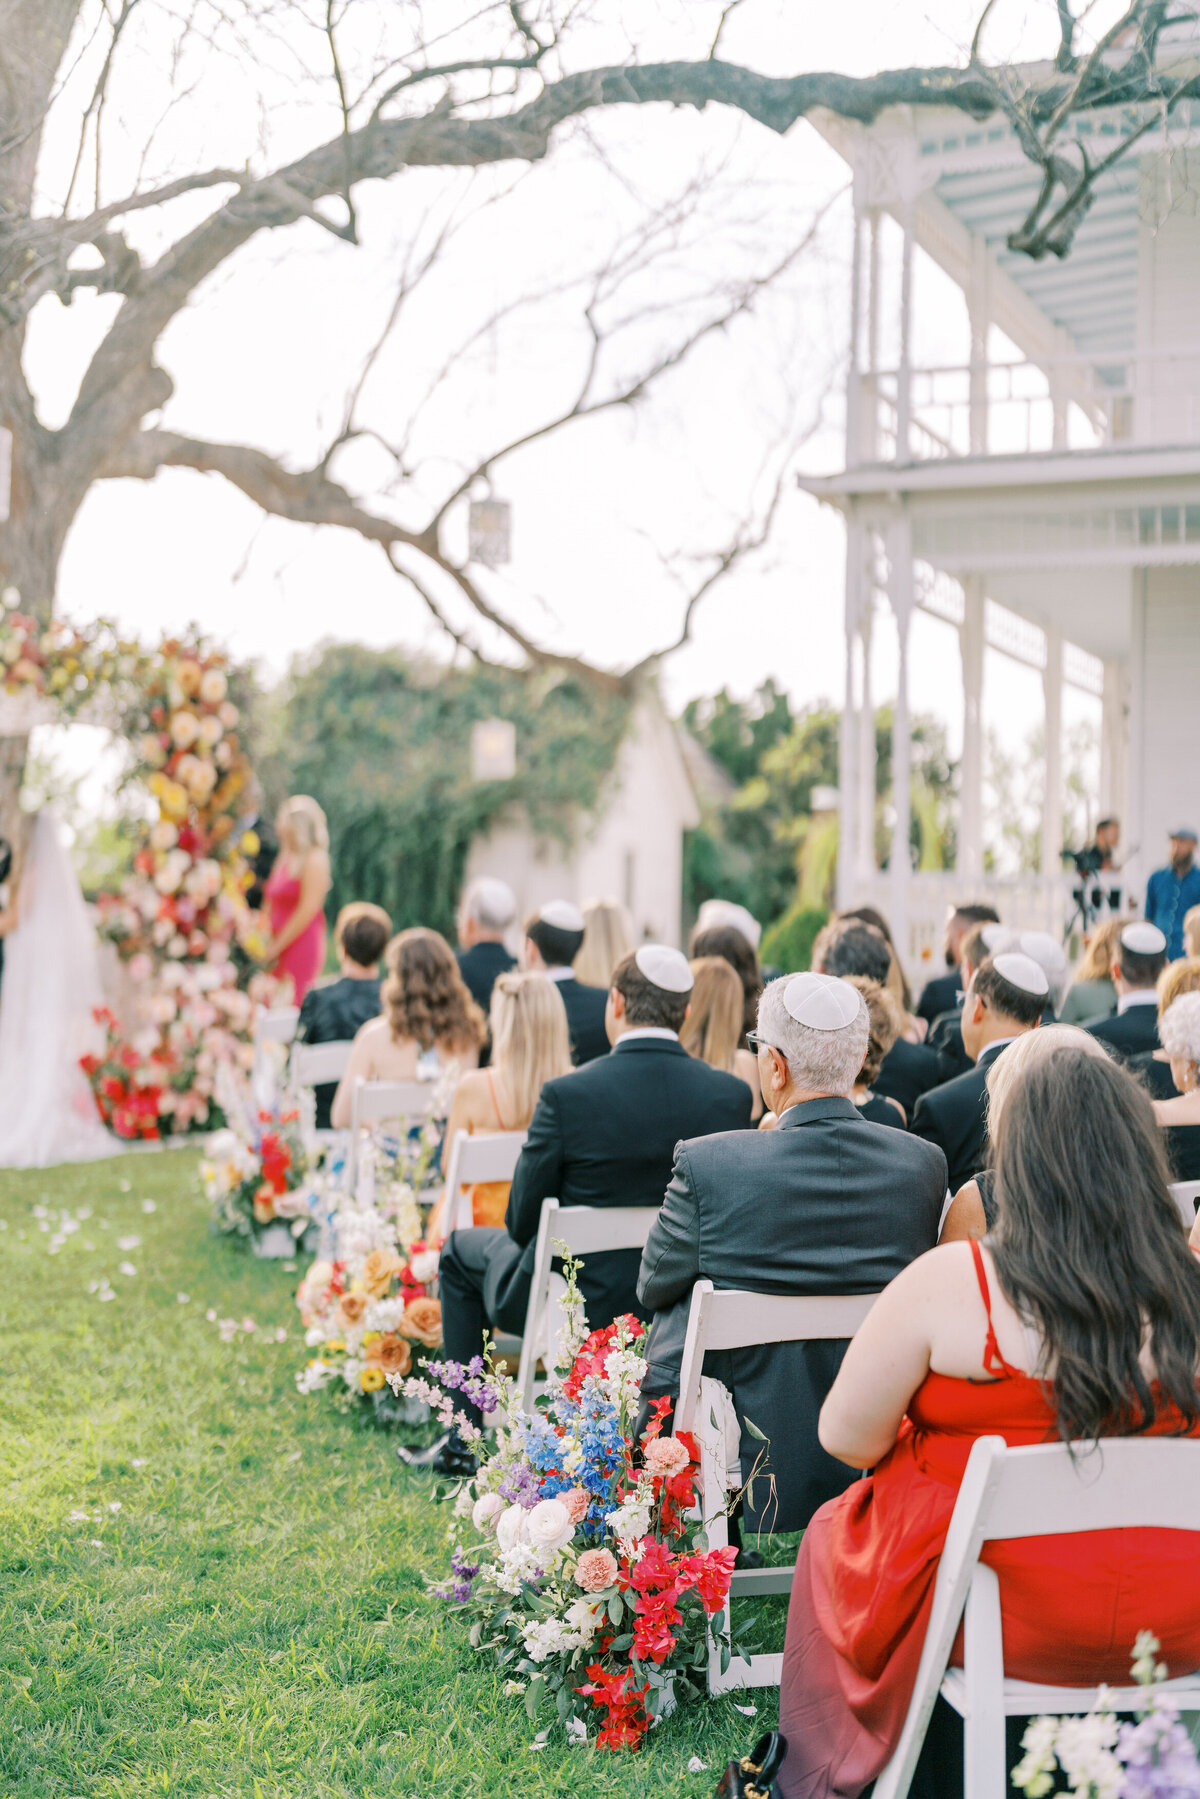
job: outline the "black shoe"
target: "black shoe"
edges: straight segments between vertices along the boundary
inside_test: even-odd
[[[472,1475],[478,1470],[476,1458],[462,1443],[455,1432],[451,1431],[425,1449],[415,1450],[400,1445],[396,1450],[397,1458],[405,1465],[411,1468],[429,1471],[443,1478],[460,1478]]]

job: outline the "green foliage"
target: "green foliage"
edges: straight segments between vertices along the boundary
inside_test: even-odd
[[[776,1721],[776,1693],[756,1692],[757,1720],[736,1711],[739,1692],[664,1720],[639,1756],[568,1746],[559,1730],[537,1754],[525,1709],[470,1646],[460,1616],[425,1594],[426,1580],[446,1575],[446,1509],[432,1504],[430,1480],[399,1469],[388,1437],[296,1392],[292,1375],[307,1354],[292,1297],[297,1274],[208,1235],[206,1209],[191,1193],[196,1155],[186,1150],[5,1176],[0,1193],[7,1278],[0,1296],[0,1337],[12,1350],[0,1362],[0,1793],[16,1799],[213,1799],[562,1799],[707,1799],[723,1764]],[[53,1256],[30,1209],[92,1208],[92,1214]],[[258,1327],[223,1344],[208,1311]],[[87,1284],[107,1274],[118,1297],[102,1305]],[[704,1775],[686,1772],[693,1753],[709,1764]],[[136,1250],[116,1247],[131,1232],[143,1238]]]
[[[470,842],[509,807],[522,807],[536,831],[567,841],[579,816],[594,806],[615,760],[630,703],[573,680],[490,668],[445,669],[426,666],[395,651],[377,651],[356,645],[335,645],[294,667],[275,725],[281,748],[271,766],[271,789],[312,794],[329,818],[334,882],[329,902],[330,913],[350,899],[369,899],[387,908],[397,929],[421,922],[450,934]],[[471,724],[494,717],[513,720],[517,731],[517,774],[510,782],[474,782],[468,761]]]
[[[692,702],[684,720],[707,751],[740,783],[737,793],[692,835],[685,860],[685,900],[692,910],[714,893],[742,902],[762,920],[780,919],[797,904],[802,909],[831,905],[837,849],[836,821],[810,812],[816,787],[838,787],[840,712],[825,701],[792,716],[786,697],[769,682],[748,702],[732,700],[724,690],[712,700]],[[948,756],[943,725],[934,718],[919,716],[911,724],[913,821],[910,849],[915,863],[922,868],[941,868],[953,861],[955,838],[950,806],[956,771]],[[892,708],[880,707],[876,714],[876,838],[880,865],[886,867],[891,838],[884,819],[892,781]]]
[[[798,902],[772,926],[764,932],[760,947],[760,959],[764,965],[777,967],[788,973],[806,971],[811,965],[812,947],[819,932],[828,920],[829,914],[826,909],[810,907]]]

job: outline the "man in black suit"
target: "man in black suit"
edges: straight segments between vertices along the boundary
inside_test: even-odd
[[[583,942],[584,918],[578,908],[566,900],[551,900],[526,922],[522,968],[544,973],[557,984],[567,1014],[572,1060],[576,1067],[608,1053],[609,1043],[605,1021],[607,997],[604,989],[578,982],[571,966]]]
[[[516,967],[516,960],[505,947],[504,935],[516,915],[516,899],[506,882],[490,877],[483,877],[472,882],[463,895],[457,923],[458,938],[462,947],[456,956],[465,983],[486,1017],[489,1011],[492,992],[497,976]]]
[[[312,1044],[352,1040],[361,1026],[381,1014],[379,963],[392,932],[390,916],[381,908],[366,902],[354,902],[342,908],[335,923],[334,937],[341,973],[339,978],[310,988],[302,1000],[296,1032],[297,1041]],[[337,1082],[320,1084],[314,1088],[316,1129],[328,1129],[331,1125],[330,1113]]]
[[[1020,1035],[1039,1026],[1050,988],[1045,973],[1034,960],[1018,951],[1007,951],[985,959],[974,973],[962,1008],[962,1038],[974,1067],[921,1096],[909,1129],[937,1146],[945,1153],[952,1195],[984,1167],[987,1147],[987,1071],[1004,1047]]]
[[[974,1064],[967,1052],[962,1038],[962,992],[952,1006],[933,1020],[926,1038],[926,1045],[938,1056],[943,1071],[940,1084],[970,1070]],[[1002,947],[1011,947],[1008,940],[1012,936],[997,923],[986,923],[972,929],[962,943],[960,949],[959,972],[965,987],[969,987],[975,973],[990,954],[999,953]]]
[[[761,995],[755,1036],[764,1099],[779,1121],[769,1133],[709,1135],[677,1146],[671,1183],[643,1253],[638,1296],[654,1313],[643,1396],[677,1395],[692,1285],[707,1277],[718,1287],[776,1294],[870,1293],[880,1288],[935,1243],[947,1177],[942,1152],[889,1127],[864,1120],[850,1096],[867,1050],[870,1020],[862,996],[849,983],[815,973],[775,979]],[[804,1527],[818,1505],[846,1487],[855,1475],[824,1453],[817,1440],[817,1414],[846,1352],[844,1340],[743,1348],[706,1356],[705,1371],[729,1387],[743,1428],[740,1460],[744,1479],[759,1464],[745,1507],[750,1526],[784,1530]],[[746,1429],[747,1420],[769,1439],[769,1450]]]
[[[955,1010],[961,1001],[967,979],[961,968],[962,948],[968,936],[980,925],[1000,922],[995,908],[985,904],[969,904],[954,907],[949,912],[945,928],[943,946],[945,961],[950,973],[930,979],[924,986],[916,1012],[930,1024],[944,1013]]]
[[[1134,921],[1124,927],[1112,954],[1111,973],[1118,998],[1118,1009],[1115,1015],[1085,1027],[1123,1063],[1139,1053],[1150,1052],[1160,1047],[1156,984],[1167,962],[1167,939],[1158,927],[1145,921]]]
[[[858,975],[886,987],[892,959],[885,939],[874,927],[855,921],[842,924],[835,921],[814,943],[813,962],[815,970],[840,979]],[[899,1036],[884,1058],[872,1089],[877,1097],[896,1100],[910,1122],[920,1095],[945,1079],[944,1070],[936,1055],[925,1044],[914,1044]]]
[[[606,1003],[612,1053],[543,1086],[512,1181],[504,1228],[475,1228],[450,1234],[439,1264],[446,1357],[464,1362],[481,1352],[486,1327],[520,1334],[524,1327],[543,1200],[555,1196],[563,1206],[659,1206],[669,1178],[676,1143],[717,1130],[749,1133],[752,1096],[748,1083],[689,1056],[677,1038],[688,1009],[693,976],[683,954],[660,945],[645,945],[619,962]],[[590,1256],[578,1275],[590,1327],[599,1329],[626,1311],[637,1312],[638,1250],[619,1250]],[[473,1462],[462,1441],[453,1435],[429,1451],[400,1458],[445,1474],[464,1472]]]

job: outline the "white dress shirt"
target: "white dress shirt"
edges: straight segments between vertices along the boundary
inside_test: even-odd
[[[1158,1005],[1158,993],[1154,987],[1147,989],[1137,989],[1131,990],[1121,995],[1118,1000],[1118,1015],[1124,1014],[1130,1007],[1146,1005]]]

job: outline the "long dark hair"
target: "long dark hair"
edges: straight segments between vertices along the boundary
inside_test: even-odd
[[[717,957],[729,963],[741,981],[743,992],[743,1045],[745,1032],[754,1029],[757,1018],[757,1007],[763,984],[757,954],[740,930],[730,926],[715,926],[693,934],[688,955],[693,959]]]
[[[989,1242],[1000,1286],[1019,1313],[1037,1328],[1044,1342],[1043,1367],[1063,1440],[1132,1434],[1149,1428],[1156,1418],[1156,1398],[1139,1358],[1146,1341],[1160,1402],[1177,1408],[1186,1429],[1200,1420],[1200,1267],[1190,1251],[1172,1194],[1166,1157],[1149,1098],[1131,1076],[1109,1061],[1066,1048],[1026,1069],[1007,1095],[997,1123],[994,1157],[998,1218]]]

